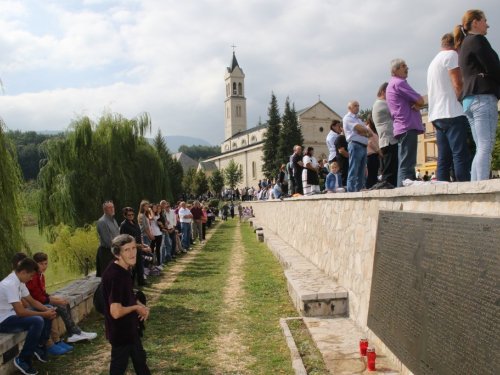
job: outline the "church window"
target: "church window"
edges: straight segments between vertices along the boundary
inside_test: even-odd
[[[233,142],[232,145],[233,148],[237,148],[238,147],[236,142]]]
[[[236,82],[233,82],[233,95],[237,95],[237,89]]]
[[[225,146],[225,150],[228,151],[229,150],[229,146],[227,143]]]
[[[256,142],[257,140],[257,138],[254,134],[251,138],[251,142]]]
[[[319,130],[321,132],[323,132],[324,128],[322,127],[320,127]]]
[[[242,87],[242,83],[239,83],[238,86],[238,95],[242,96],[243,94]]]
[[[256,163],[254,160],[252,163],[252,178],[255,179],[256,179],[256,174],[257,170]]]
[[[243,146],[246,145],[246,141],[244,138],[241,142],[242,147]]]

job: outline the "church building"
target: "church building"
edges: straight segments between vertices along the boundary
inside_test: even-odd
[[[232,158],[237,164],[242,165],[244,177],[238,188],[247,187],[257,187],[258,181],[265,178],[262,169],[262,151],[267,123],[250,128],[247,127],[247,113],[245,91],[245,75],[237,60],[234,51],[230,66],[225,69],[225,95],[224,107],[225,129],[225,139],[221,144],[221,153],[201,161],[198,168],[204,170],[208,173],[216,168],[220,170],[226,168]],[[343,120],[339,115],[320,100],[318,102],[304,109],[297,111],[298,120],[303,134],[305,147],[312,146],[315,150],[315,158],[327,159],[329,153],[326,144],[326,139],[332,119]],[[288,160],[282,161],[285,165]],[[291,155],[294,150],[289,150]]]

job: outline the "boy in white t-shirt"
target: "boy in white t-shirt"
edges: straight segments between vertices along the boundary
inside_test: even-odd
[[[38,270],[38,265],[32,258],[25,258],[16,265],[15,270],[0,282],[0,333],[15,333],[27,331],[27,335],[22,349],[19,355],[14,361],[15,366],[24,374],[37,374],[37,371],[32,367],[31,360],[34,353],[41,362],[49,362],[46,352],[45,345],[49,337],[53,319],[57,318],[55,308],[45,306],[32,298],[25,284],[31,280],[33,276]],[[30,308],[23,307],[23,301],[29,304]]]

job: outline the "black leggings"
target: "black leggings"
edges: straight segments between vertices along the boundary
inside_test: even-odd
[[[158,235],[160,236],[155,236],[155,239],[151,241],[151,245],[150,245],[152,252],[152,254],[156,254],[157,264],[157,265],[161,265],[162,260],[161,257],[161,251],[162,239],[162,235]]]

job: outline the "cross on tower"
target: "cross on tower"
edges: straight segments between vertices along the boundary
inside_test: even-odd
[[[320,95],[318,95],[318,101],[321,101]]]
[[[231,46],[233,49],[233,54],[235,52],[235,48],[238,47],[234,45],[234,42],[232,46]]]

